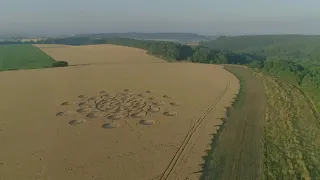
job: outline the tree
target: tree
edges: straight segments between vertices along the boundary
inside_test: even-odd
[[[252,68],[256,68],[259,69],[263,68],[264,63],[262,61],[258,61],[254,60],[255,61],[250,62],[248,66]]]
[[[64,61],[57,61],[53,63],[52,66],[53,67],[63,67],[68,66],[68,62]]]

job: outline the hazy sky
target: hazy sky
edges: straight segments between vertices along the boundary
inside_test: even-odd
[[[255,34],[290,33],[313,34],[320,34],[320,0],[113,0],[115,1],[107,0],[0,0],[0,34],[47,35],[105,32],[190,32],[209,34]]]

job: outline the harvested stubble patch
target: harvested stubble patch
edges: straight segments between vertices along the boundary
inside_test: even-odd
[[[319,120],[313,113],[311,108],[306,99],[297,88],[288,83],[269,76],[265,76],[261,74],[256,74],[264,83],[268,98],[267,101],[266,118],[265,116],[266,122],[264,130],[265,137],[264,150],[264,179],[320,179],[320,171],[319,167],[320,161],[320,125]]]

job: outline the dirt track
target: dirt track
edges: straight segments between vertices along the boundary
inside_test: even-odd
[[[145,52],[139,50],[141,58],[136,57],[137,63],[133,60],[129,59],[127,64],[125,57],[130,57],[129,53],[137,51],[136,49],[122,52],[109,57],[112,52],[107,51],[102,47],[97,47],[104,50],[106,55],[87,54],[90,60],[81,59],[81,63],[102,62],[116,62],[112,64],[104,64],[63,68],[8,72],[0,72],[0,84],[7,84],[2,87],[0,106],[1,119],[0,124],[0,179],[12,180],[45,179],[77,180],[100,179],[128,179],[132,180],[151,179],[199,179],[203,162],[202,158],[210,146],[210,135],[215,132],[221,122],[219,118],[225,116],[225,107],[229,105],[239,88],[239,83],[236,77],[219,66],[187,63],[166,63],[159,59],[145,55]],[[76,55],[65,54],[69,62],[79,63]],[[147,57],[152,59],[148,62],[140,62]],[[60,56],[61,60],[65,59],[60,52],[55,56]],[[79,53],[86,47],[77,47]],[[161,63],[149,63],[154,60]],[[121,63],[117,63],[118,58]]]
[[[210,167],[206,171],[205,175],[202,179],[239,180],[253,179],[257,180],[262,179],[263,171],[262,167],[263,165],[263,141],[264,139],[263,132],[265,113],[265,108],[266,104],[264,87],[262,82],[245,68],[237,66],[226,66],[226,69],[236,74],[243,79],[243,94],[238,97],[238,101],[235,105],[235,107],[230,108],[229,116],[219,137],[217,140],[213,150],[206,165]]]

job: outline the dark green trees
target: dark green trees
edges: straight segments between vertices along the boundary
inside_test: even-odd
[[[57,61],[53,63],[52,66],[53,67],[64,67],[68,66],[68,62],[64,61]]]

